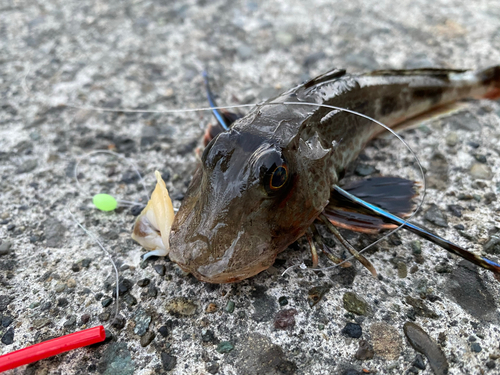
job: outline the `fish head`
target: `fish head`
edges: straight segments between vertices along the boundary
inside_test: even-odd
[[[330,188],[325,175],[318,167],[318,158],[312,163],[300,155],[301,141],[296,141],[286,147],[261,135],[241,133],[233,129],[219,135],[209,143],[203,153],[201,163],[195,173],[173,224],[170,236],[170,259],[202,281],[217,283],[235,282],[252,276],[271,266],[274,262],[276,255],[301,236],[322,211],[328,200]]]

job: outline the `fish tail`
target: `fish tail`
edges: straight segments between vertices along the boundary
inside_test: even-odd
[[[500,99],[500,64],[477,72],[476,75],[479,81],[483,86],[487,88],[486,93],[481,97],[486,99],[495,100]]]

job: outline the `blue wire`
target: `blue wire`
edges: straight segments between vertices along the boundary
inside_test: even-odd
[[[207,98],[210,106],[214,115],[219,123],[223,128],[225,131],[229,130],[228,126],[227,126],[223,117],[221,114],[215,107],[217,107],[212,93],[209,86],[208,75],[207,71],[203,71],[202,74],[205,84]]]

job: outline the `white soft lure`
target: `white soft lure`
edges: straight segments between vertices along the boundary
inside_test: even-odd
[[[136,220],[132,234],[132,238],[146,249],[151,251],[144,255],[142,259],[146,259],[151,256],[166,256],[169,252],[169,238],[172,224],[175,216],[172,203],[167,190],[165,182],[163,180],[159,171],[155,171],[157,182],[156,186],[147,205],[143,210]]]

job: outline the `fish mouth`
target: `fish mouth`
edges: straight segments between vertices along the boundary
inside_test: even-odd
[[[250,237],[243,231],[238,232],[229,246],[223,248],[216,239],[210,240],[206,237],[198,234],[194,242],[187,242],[185,237],[181,231],[177,232],[172,231],[170,238],[171,246],[169,258],[185,271],[193,274],[199,280],[211,283],[228,283],[240,281],[253,276],[268,268],[274,263],[276,252],[270,251],[270,245],[255,236]]]

